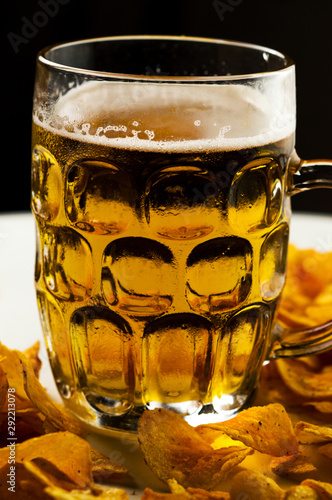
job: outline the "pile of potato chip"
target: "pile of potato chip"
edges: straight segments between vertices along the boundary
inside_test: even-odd
[[[295,328],[308,327],[317,325],[332,320],[331,308],[332,304],[332,252],[327,252],[321,253],[313,249],[298,249],[294,245],[290,245],[288,250],[287,265],[287,273],[286,284],[282,296],[281,305],[279,311],[279,321],[284,322],[288,326]]]
[[[260,392],[265,402],[279,402],[285,405],[289,411],[293,409],[298,412],[312,412],[312,417],[332,423],[332,349],[324,353],[297,358],[280,359],[264,367],[261,383]],[[283,292],[278,314],[278,321],[285,326],[294,329],[311,328],[329,321],[332,329],[332,252],[326,253],[320,253],[311,249],[300,250],[290,245],[286,284]],[[298,334],[298,341],[306,341],[304,334]]]
[[[263,406],[254,406],[241,412],[230,420],[214,424],[201,425],[195,428],[186,423],[180,416],[166,409],[159,409],[147,412],[140,418],[138,435],[142,451],[146,461],[156,475],[169,485],[170,492],[168,496],[146,489],[143,495],[143,500],[173,500],[181,500],[179,496],[198,500],[203,498],[239,500],[294,499],[323,499],[332,498],[332,484],[321,480],[319,471],[307,448],[314,443],[318,446],[317,451],[331,460],[332,428],[325,426],[320,426],[301,421],[294,426],[284,407],[279,402]],[[288,483],[287,488],[281,486],[273,477],[286,478]],[[228,491],[221,491],[224,482]],[[247,460],[252,455],[252,461]]]
[[[21,500],[62,499],[104,499],[127,500],[128,494],[120,488],[103,487],[95,482],[95,478],[101,479],[110,483],[116,480],[124,480],[128,475],[128,470],[91,447],[84,438],[86,432],[80,421],[62,405],[53,402],[38,379],[41,363],[38,355],[39,349],[38,342],[29,349],[23,352],[12,350],[0,343],[0,496],[2,500],[17,498]]]
[[[332,350],[322,354],[290,359],[279,359],[268,364],[263,369],[261,384],[253,405],[227,421],[193,427],[177,414],[165,409],[146,411],[140,418],[138,428],[138,441],[141,455],[151,471],[165,486],[163,491],[155,491],[146,485],[142,500],[265,500],[332,499]],[[85,429],[81,422],[62,405],[52,400],[39,380],[40,367],[39,342],[24,352],[11,349],[0,343],[0,498],[4,500],[15,498],[22,500],[80,500],[99,499],[128,500],[129,496],[124,487],[136,474],[102,454],[88,443]],[[301,328],[332,320],[332,253],[320,254],[312,250],[300,250],[290,247],[287,279],[279,311],[279,321],[291,328]],[[15,452],[15,494],[10,488],[12,447]],[[13,390],[15,402],[15,432],[13,437],[9,436]]]

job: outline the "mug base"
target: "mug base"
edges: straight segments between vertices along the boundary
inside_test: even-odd
[[[104,400],[102,407],[100,401],[98,402],[86,397],[86,395],[76,393],[69,399],[64,399],[64,403],[68,409],[72,411],[92,432],[108,435],[114,437],[136,438],[138,421],[144,411],[149,411],[159,408],[164,408],[175,412],[179,414],[191,425],[195,427],[199,425],[224,421],[233,417],[240,411],[251,405],[256,393],[256,388],[249,394],[242,394],[224,395],[215,402],[203,405],[196,401],[173,404],[151,403],[146,405],[129,407],[126,413],[111,415],[109,411],[102,411],[101,408],[106,409]]]

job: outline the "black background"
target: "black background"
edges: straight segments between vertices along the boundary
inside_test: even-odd
[[[26,0],[22,1],[4,0],[2,7],[3,18],[1,83],[2,87],[2,103],[5,113],[2,132],[1,181],[0,212],[9,212],[29,210],[30,200],[30,140],[31,110],[36,53],[43,47],[54,43],[92,37],[138,34],[156,34],[198,36],[244,41],[267,46],[286,53],[295,60],[297,69],[297,126],[296,145],[298,154],[303,158],[332,158],[331,116],[332,64],[331,60],[332,32],[331,18],[332,0],[197,0],[170,1],[146,0]],[[297,195],[293,199],[293,210],[332,213],[332,191],[319,189]],[[53,7],[52,14],[45,14],[45,4]]]

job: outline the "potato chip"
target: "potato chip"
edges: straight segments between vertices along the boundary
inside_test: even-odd
[[[55,464],[50,461],[43,458],[34,458],[32,461],[24,460],[23,464],[27,471],[30,472],[31,476],[34,479],[34,483],[39,482],[39,489],[42,488],[42,489],[46,486],[57,486],[67,490],[71,490],[77,488],[77,484],[71,480],[69,476],[62,470],[59,469]]]
[[[286,476],[295,477],[300,476],[304,474],[309,474],[318,470],[302,453],[297,453],[299,454],[294,455],[279,457],[273,459],[270,464],[271,470],[273,473],[279,476]]]
[[[16,443],[20,443],[28,439],[44,434],[44,420],[42,415],[31,409],[32,410],[21,411],[17,412],[15,416],[15,433]],[[0,447],[7,445],[8,429],[8,425],[7,423],[9,414],[6,412],[0,425]]]
[[[290,244],[288,254],[286,283],[281,297],[280,306],[278,312],[278,321],[291,328],[299,328],[315,326],[331,319],[332,289],[332,252],[325,253],[321,253],[311,249],[305,249],[301,250]]]
[[[70,491],[71,493],[74,489],[75,498],[81,498],[78,493],[77,489],[79,485],[77,483],[73,483],[67,474],[57,468],[53,463],[48,461],[43,458],[37,458],[30,462],[26,460],[24,464],[26,468],[39,483],[41,488],[51,487],[52,489],[56,488],[55,491],[58,495],[63,495],[66,499],[65,491]],[[105,490],[105,488],[93,483],[91,476],[85,478],[87,479],[81,491],[84,492],[85,497],[89,498],[89,495],[93,495],[93,497],[108,498],[113,498],[111,497],[122,499],[127,498],[122,495],[119,495],[117,490],[112,488]],[[76,464],[79,468],[81,464],[81,460],[80,456],[76,455]],[[122,471],[125,468],[113,462],[113,469],[121,468]],[[90,449],[90,455],[95,456],[92,449]],[[106,492],[111,496],[106,497]],[[98,452],[97,453],[98,458],[100,458]],[[46,498],[54,498],[52,496]]]
[[[173,478],[181,485],[185,487],[196,487],[210,490],[224,478],[232,468],[239,464],[247,455],[251,453],[251,449],[236,446],[215,450],[179,415],[169,410],[163,409],[145,411],[138,421],[138,438],[144,458],[147,464],[159,479],[165,482]]]
[[[15,459],[16,463],[20,463],[24,461],[31,461],[39,458],[51,463],[59,470],[65,474],[77,487],[83,488],[92,481],[90,446],[85,440],[74,434],[69,432],[56,432],[58,433],[48,434],[30,439],[22,443],[15,445]],[[0,448],[0,468],[4,466],[7,462],[11,451],[10,447]],[[40,462],[39,467],[42,468]]]
[[[308,422],[300,421],[295,426],[294,430],[296,435],[298,439],[302,444],[317,443],[317,442],[332,441],[332,428],[327,427],[309,423]]]
[[[278,486],[276,482],[266,476],[262,473],[246,469],[236,474],[233,479],[230,489],[230,495],[232,500],[240,499],[247,500],[282,500],[285,494],[284,490]]]
[[[293,392],[310,400],[317,400],[315,399],[327,400],[332,398],[332,371],[326,371],[328,370],[317,372],[309,368],[307,364],[298,359],[278,359],[276,362],[280,375],[285,383]]]
[[[98,493],[95,491],[73,490],[69,492],[60,488],[53,486],[47,486],[44,491],[51,499],[60,500],[96,500],[96,498],[102,500],[128,500],[129,496],[124,490],[117,488],[106,488]]]
[[[287,264],[287,274],[285,290],[290,296],[299,290],[307,297],[314,298],[318,295],[327,287],[332,283],[332,252],[321,253],[313,249],[299,249],[293,245],[289,245]]]
[[[62,493],[71,491],[78,492],[76,484],[72,483],[66,475],[49,462],[45,463],[45,459],[35,459],[31,462],[27,461],[24,462],[24,466],[29,473],[31,473],[31,477],[24,481],[24,485],[21,480],[22,489],[30,491],[32,486],[33,491],[43,492],[43,499],[51,500],[53,498],[44,492],[46,487],[56,488]],[[105,490],[90,482],[87,487],[80,489],[85,495],[92,494],[96,497],[101,494]],[[77,458],[77,465],[81,462]]]
[[[331,414],[332,416],[332,401],[311,401],[303,403],[304,406],[308,406],[312,407],[319,412],[323,414]]]
[[[210,443],[218,437],[218,433],[225,433],[233,439],[243,442],[246,445],[260,452],[275,456],[292,455],[298,453],[299,449],[297,440],[294,432],[292,423],[283,406],[278,403],[268,405],[252,407],[246,410],[243,410],[230,420],[224,422],[200,425],[196,428],[197,432]]]
[[[193,500],[215,499],[216,500],[227,500],[231,497],[228,492],[216,491],[209,491],[199,488],[192,488],[190,487],[186,489],[182,486],[177,483],[174,479],[172,479],[167,481],[172,494],[180,494],[185,495]]]
[[[0,413],[3,408],[7,397],[8,381],[5,373],[0,364]]]
[[[40,486],[40,484],[21,463],[15,463],[15,474],[13,474],[13,470],[10,469],[10,464],[6,464],[4,467],[0,468],[0,496],[1,500],[11,500],[15,499],[24,500],[48,500],[49,498],[44,494],[43,490]]]
[[[296,304],[290,305],[289,303],[290,310],[286,310],[285,308],[279,310],[278,315],[278,322],[283,326],[289,327],[294,330],[307,329],[305,328],[313,327],[317,326],[317,321],[313,320],[312,318],[308,318],[305,314],[300,312],[297,308]],[[303,340],[305,335],[299,335],[297,341]]]
[[[208,491],[203,489],[197,488],[185,488],[177,483],[176,479],[172,479],[167,481],[171,491],[170,493],[162,493],[153,491],[151,488],[145,488],[142,496],[142,500],[230,500],[230,495],[228,492],[216,491]]]
[[[331,320],[331,307],[332,299],[329,305],[324,305],[318,302],[318,298],[316,300],[316,305],[311,305],[306,308],[305,312],[307,316],[308,317],[312,319],[314,323],[321,324],[325,323]],[[320,297],[319,297],[320,300],[322,298]]]
[[[22,369],[19,355],[17,351],[9,349],[0,342],[0,347],[1,367],[5,374],[10,388],[15,388],[16,410],[21,409],[19,408],[33,407],[33,405],[29,399],[25,391],[24,384],[23,373]]]
[[[24,351],[23,352],[23,353],[30,361],[33,367],[35,374],[38,378],[42,363],[39,357],[40,342],[38,341],[37,341],[30,347]]]
[[[325,457],[331,460],[332,460],[332,443],[328,443],[328,444],[323,445],[318,448],[318,451]]]
[[[43,423],[45,431],[52,432],[55,430],[69,430],[79,435],[84,435],[85,432],[83,424],[70,412],[62,405],[56,403],[50,398],[38,379],[38,375],[40,365],[38,358],[39,343],[37,342],[30,348],[25,351],[26,354],[16,350],[12,350],[0,343],[1,366],[6,375],[9,387],[15,388],[15,409],[17,413],[23,410],[35,411],[37,409],[43,416]],[[30,425],[32,420],[30,419]]]
[[[54,427],[62,431],[68,430],[69,431],[82,436],[86,433],[84,426],[79,419],[62,405],[55,403],[47,393],[46,391],[35,374],[32,363],[23,354],[16,350],[16,352],[22,366],[25,391],[33,404]]]
[[[187,494],[188,497],[187,491],[182,485],[178,484],[176,480],[174,478],[167,480],[167,483],[172,494]]]
[[[308,486],[304,485],[296,485],[291,487],[287,490],[285,495],[284,500],[321,500],[321,498],[319,494],[315,490]]]
[[[143,500],[210,500],[230,500],[230,494],[225,492],[214,491],[210,491],[199,489],[189,488],[183,492],[173,493],[162,493],[156,492],[149,488],[145,488],[145,489],[141,498]]]
[[[128,469],[124,466],[112,460],[106,456],[95,449],[91,448],[90,453],[92,464],[92,469],[93,477],[96,482],[100,481],[100,482],[109,480],[114,481],[112,482],[121,480],[125,483],[125,480],[129,478],[129,473]]]
[[[306,400],[302,397],[294,393],[290,388],[286,386],[279,373],[275,360],[263,366],[260,383],[253,404],[256,406],[261,406],[273,403],[280,403],[285,407],[295,409],[300,408]]]
[[[183,493],[163,493],[157,492],[153,490],[150,488],[145,488],[142,495],[141,500],[187,500],[191,497],[190,496],[186,491],[185,489]]]
[[[319,493],[321,499],[325,499],[328,500],[332,499],[332,484],[315,480],[311,479],[306,479],[300,484],[308,486],[315,490]]]
[[[210,491],[204,490],[200,488],[187,488],[187,491],[190,495],[192,500],[229,500],[231,495],[227,492],[217,491]]]

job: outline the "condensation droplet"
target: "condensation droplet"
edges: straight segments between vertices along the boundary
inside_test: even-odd
[[[71,398],[73,391],[73,390],[69,385],[64,383],[64,382],[57,380],[58,388],[60,393],[63,398],[67,399]]]

